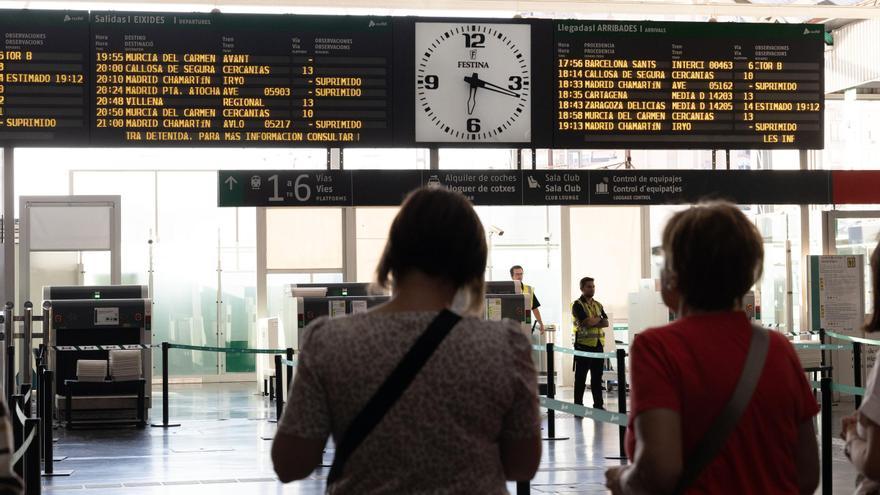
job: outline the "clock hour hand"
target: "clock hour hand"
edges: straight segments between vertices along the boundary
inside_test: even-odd
[[[469,89],[469,96],[467,104],[468,115],[472,115],[475,108],[476,102],[476,94],[478,87],[472,85]]]
[[[475,73],[471,76],[465,76],[464,80],[470,84],[472,88],[479,87],[487,89],[487,90],[514,97],[519,98],[520,94],[499,86],[480,79],[479,78],[478,74]]]

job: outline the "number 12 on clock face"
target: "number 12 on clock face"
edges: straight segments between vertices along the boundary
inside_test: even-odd
[[[531,37],[530,26],[525,24],[450,23],[418,22],[415,29],[416,57],[415,136],[417,142],[523,143],[531,141]]]

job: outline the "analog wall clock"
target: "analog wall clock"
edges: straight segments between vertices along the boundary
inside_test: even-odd
[[[489,142],[508,143],[529,142],[531,138],[531,26],[524,24],[455,23],[420,22],[415,25],[416,50],[415,137],[417,142]]]

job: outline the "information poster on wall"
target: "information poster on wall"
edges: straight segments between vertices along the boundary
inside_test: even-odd
[[[501,321],[502,317],[502,302],[500,298],[487,298],[486,303],[487,319],[490,321]]]
[[[814,331],[820,329],[850,336],[862,337],[865,314],[864,279],[864,255],[823,255],[808,257],[809,275],[811,327]],[[830,352],[830,363],[834,368],[835,381],[848,385],[854,385],[854,378],[851,352],[847,351]],[[863,378],[865,375],[864,356],[861,365]]]
[[[818,328],[854,336],[861,336],[865,313],[864,294],[864,258],[860,255],[834,255],[832,256],[811,256],[811,270],[812,308],[814,328],[818,321]]]

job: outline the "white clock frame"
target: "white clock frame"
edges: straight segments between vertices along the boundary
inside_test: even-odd
[[[531,25],[515,23],[416,22],[415,27],[415,141],[423,143],[526,143],[531,141],[532,92],[531,63]]]

